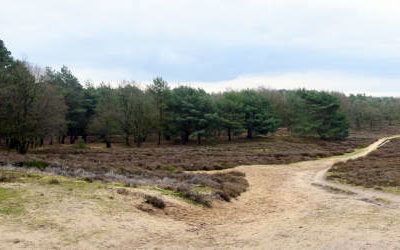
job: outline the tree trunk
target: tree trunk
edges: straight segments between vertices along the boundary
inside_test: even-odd
[[[49,145],[53,145],[53,136],[51,136],[50,139]]]
[[[75,135],[71,135],[70,138],[70,144],[75,144],[76,140],[77,140],[77,136]]]
[[[61,144],[65,144],[65,140],[66,136],[64,134],[61,138]]]
[[[20,154],[26,154],[28,150],[29,144],[29,142],[24,141],[16,143],[18,144],[17,147],[17,152]]]
[[[253,133],[252,129],[248,129],[247,132],[247,139],[252,139],[253,137]]]
[[[158,145],[161,145],[161,142],[162,134],[160,130],[158,133]]]
[[[126,135],[125,138],[125,142],[126,146],[131,146],[130,141],[129,135]]]
[[[199,146],[201,143],[201,136],[199,133],[197,136],[197,142]]]
[[[107,148],[111,148],[111,141],[109,137],[107,136],[105,136],[105,140],[106,146]]]
[[[231,141],[231,128],[228,128],[228,141]]]
[[[189,138],[190,134],[188,132],[184,132],[184,135],[183,133],[182,138],[183,144],[185,144],[189,142]]]

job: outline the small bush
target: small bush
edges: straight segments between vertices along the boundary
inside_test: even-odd
[[[212,203],[211,202],[205,195],[197,193],[191,190],[189,186],[187,185],[180,185],[177,189],[178,192],[182,194],[183,197],[196,203],[203,205],[207,207],[211,207]]]
[[[46,162],[33,160],[34,161],[27,161],[23,162],[23,166],[29,168],[36,168],[42,170],[43,170],[49,166],[48,162],[47,164]]]
[[[216,192],[216,194],[223,200],[227,202],[230,202],[231,201],[231,197],[226,193],[221,191]]]
[[[152,206],[160,209],[164,209],[166,206],[165,202],[161,199],[157,197],[149,195],[145,195],[144,200],[145,198],[145,202],[152,205]]]
[[[75,146],[75,148],[80,149],[86,149],[86,144],[81,138],[79,141]]]
[[[49,180],[48,183],[48,184],[53,185],[59,185],[60,183],[61,182],[57,179],[53,178]]]
[[[93,183],[93,179],[95,178],[91,177],[84,177],[83,180],[84,181],[88,183]]]

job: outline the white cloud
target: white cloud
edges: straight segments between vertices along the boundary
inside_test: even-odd
[[[247,75],[230,80],[214,82],[189,82],[184,84],[194,87],[201,87],[210,92],[218,92],[230,89],[238,90],[242,89],[264,87],[262,88],[283,89],[297,89],[301,88],[330,91],[337,91],[349,94],[364,94],[378,96],[400,96],[400,79],[368,77],[355,75],[350,75],[339,72],[311,72],[289,73],[269,75],[263,75],[253,76]],[[173,86],[180,85],[177,83],[172,83]]]
[[[32,36],[37,39],[47,40],[72,37],[83,38],[109,32],[111,36],[118,34],[132,38],[170,40],[177,41],[181,39],[191,41],[230,45],[269,44],[295,46],[312,46],[312,48],[342,48],[352,50],[359,50],[363,53],[375,50],[399,54],[400,31],[397,27],[400,23],[400,6],[396,0],[310,0],[306,1],[288,0],[190,0],[120,0],[116,1],[100,0],[77,0],[61,1],[39,0],[1,0],[3,7],[0,11],[0,29],[4,35],[14,39]]]
[[[337,55],[346,58],[363,58],[370,63],[383,61],[400,63],[400,6],[398,0],[304,0],[162,0],[66,0],[62,1],[44,0],[0,0],[0,36],[17,57],[23,56],[43,65],[70,65],[82,80],[89,79],[120,80],[140,76],[148,78],[159,72],[154,64],[167,65],[188,64],[201,67],[202,60],[193,56],[222,48],[251,48],[255,47],[294,51],[312,51],[317,54]],[[362,70],[354,74],[341,72],[342,69],[322,67],[324,62],[318,60],[319,64],[309,68],[309,73],[298,73],[297,68],[289,68],[279,75],[266,72],[266,76],[254,77],[243,77],[253,73],[244,71],[236,72],[240,77],[235,80],[216,83],[202,83],[209,88],[217,88],[221,85],[241,87],[244,80],[253,85],[259,82],[272,87],[301,87],[334,89],[355,92],[399,92],[389,76],[379,76],[366,77]],[[114,58],[100,64],[97,55]],[[117,59],[129,62],[119,65],[115,65]],[[139,58],[133,63],[125,58]],[[180,70],[170,75],[180,75]],[[186,53],[190,49],[198,53]],[[375,66],[371,64],[364,72]],[[269,59],[259,57],[260,61]],[[331,71],[321,73],[322,69]]]

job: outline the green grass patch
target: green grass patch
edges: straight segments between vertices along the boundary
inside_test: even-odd
[[[79,142],[73,146],[77,149],[86,149],[87,147],[86,143],[82,140],[79,140]]]
[[[159,168],[159,169],[165,171],[169,172],[174,173],[182,171],[182,169],[177,167],[173,165],[164,165],[160,167]]]
[[[0,187],[0,214],[5,215],[17,215],[21,214],[24,210],[22,195],[22,191],[6,188],[4,188]]]
[[[399,195],[400,195],[400,187],[382,187],[383,191],[396,194]]]
[[[200,194],[210,194],[210,195],[215,192],[215,189],[211,188],[212,187],[202,186],[196,186],[191,190],[193,191]]]
[[[36,168],[42,170],[43,170],[49,166],[49,164],[43,161],[38,161],[35,160],[31,161],[27,161],[23,162],[23,166],[27,168]]]

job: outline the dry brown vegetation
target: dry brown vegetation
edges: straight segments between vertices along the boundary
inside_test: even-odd
[[[382,189],[391,188],[400,188],[400,139],[396,139],[387,143],[377,150],[365,157],[343,163],[339,163],[333,166],[329,172],[328,179],[349,183],[370,188]]]
[[[230,143],[209,144],[200,146],[196,145],[165,145],[160,147],[147,145],[142,148],[133,148],[117,145],[111,149],[106,149],[102,144],[89,144],[83,148],[79,148],[73,145],[54,145],[35,150],[26,155],[20,155],[7,150],[0,151],[0,162],[4,165],[11,164],[18,168],[36,169],[60,175],[77,177],[89,182],[96,180],[121,182],[128,186],[150,186],[155,187],[180,197],[205,206],[211,206],[212,200],[217,199],[229,201],[247,190],[248,184],[243,173],[232,171],[224,173],[213,174],[190,172],[197,170],[216,170],[229,168],[241,165],[270,164],[283,164],[331,156],[349,152],[358,147],[362,147],[372,142],[372,138],[360,138],[353,137],[345,141],[327,141],[279,136],[248,141],[240,140]]]
[[[241,165],[274,164],[284,164],[330,156],[351,152],[356,148],[365,146],[372,142],[373,138],[352,137],[344,141],[325,141],[321,140],[289,137],[270,137],[251,141],[241,140],[230,143],[225,143],[202,145],[166,145],[159,147],[152,145],[147,145],[142,148],[131,148],[118,145],[111,149],[106,149],[100,144],[89,144],[84,150],[70,145],[57,145],[35,150],[25,156],[17,154],[11,151],[0,151],[0,162],[4,163],[37,160],[90,171],[103,171],[107,172],[111,170],[132,173],[144,170],[158,170],[171,172],[205,170],[217,170],[229,168]]]

